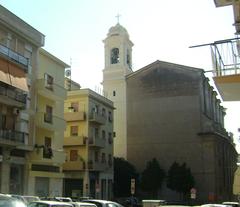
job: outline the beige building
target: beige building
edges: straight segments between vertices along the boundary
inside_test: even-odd
[[[63,165],[63,169],[65,174],[64,185],[64,195],[74,197],[90,196],[95,198],[110,199],[112,198],[113,171],[113,102],[89,89],[77,89],[77,83],[72,84],[72,90],[68,91],[64,106],[64,116],[67,123],[64,138],[64,149],[67,155],[66,161]]]
[[[204,75],[203,70],[175,64],[159,61],[153,63],[135,72],[131,71],[131,49],[133,45],[125,28],[118,24],[110,28],[107,37],[104,41],[105,51],[105,67],[103,71],[103,89],[107,94],[109,99],[112,100],[116,109],[114,115],[114,129],[116,136],[114,150],[114,156],[126,158],[130,162],[141,172],[146,166],[146,162],[156,157],[160,164],[166,172],[175,160],[181,164],[185,162],[192,172],[196,182],[197,196],[196,202],[202,202],[227,200],[232,198],[232,194],[233,174],[236,167],[236,157],[237,155],[233,141],[224,128],[224,121],[225,109],[221,106],[221,102],[216,98],[217,94],[209,84],[209,80]],[[178,200],[180,196],[165,187],[159,193],[159,198],[164,199]]]
[[[26,188],[28,180],[28,174],[27,155],[32,150],[35,143],[33,127],[34,119],[34,113],[36,104],[35,95],[35,88],[34,84],[36,80],[36,75],[38,71],[38,49],[44,45],[44,35],[39,32],[9,11],[0,5],[0,155],[0,166],[1,170],[0,181],[0,189],[1,193],[14,193],[18,194],[27,193],[28,189]]]
[[[34,114],[34,147],[33,151],[28,154],[28,169],[30,169],[28,176],[28,194],[34,192],[34,195],[41,196],[62,196],[63,180],[64,175],[62,172],[62,166],[65,160],[65,154],[63,150],[63,146],[64,132],[66,124],[64,119],[64,115],[63,111],[64,107],[64,101],[67,95],[67,91],[64,87],[65,79],[64,80],[65,68],[71,67],[51,54],[40,48],[39,55],[39,68],[34,86],[36,95],[35,97],[36,103]]]
[[[0,5],[0,162],[1,174],[0,179],[1,193],[22,194],[45,196],[62,196],[63,180],[62,165],[65,160],[65,154],[63,150],[63,142],[65,126],[64,115],[63,111],[64,107],[64,100],[66,97],[66,90],[64,87],[65,68],[69,67],[68,65],[41,48],[44,44],[45,36]]]

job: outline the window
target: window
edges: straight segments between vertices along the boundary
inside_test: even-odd
[[[112,134],[113,133],[108,133],[108,143],[111,144],[113,143]]]
[[[50,90],[53,90],[53,80],[54,80],[52,76],[51,76],[46,73],[44,75],[45,83],[45,87]]]
[[[43,156],[43,158],[47,158],[50,159],[53,155],[52,149],[51,146],[51,138],[49,137],[45,137],[44,140]]]
[[[106,163],[106,157],[105,153],[102,153],[102,157],[101,161],[102,163]]]
[[[115,64],[119,63],[119,49],[117,48],[113,48],[111,51],[111,64]]]
[[[131,59],[129,50],[127,50],[127,53],[126,62],[130,69],[131,69]]]
[[[79,107],[79,103],[77,102],[72,102],[71,104],[71,108],[72,108],[74,112],[78,112]]]
[[[77,161],[78,155],[78,151],[76,150],[70,150],[70,161]]]
[[[102,108],[102,116],[105,117],[106,115],[106,109],[104,108]]]
[[[108,156],[108,162],[109,166],[112,166],[112,157],[110,153]]]
[[[99,137],[99,129],[98,128],[94,128],[94,137],[97,138]]]
[[[116,96],[116,91],[113,91],[113,96]]]
[[[71,126],[70,131],[71,136],[78,136],[78,126]]]
[[[48,123],[52,123],[52,117],[53,119],[52,112],[53,108],[52,107],[47,105],[46,108],[46,113],[44,115],[44,121]]]
[[[105,130],[102,130],[102,139],[106,139],[106,134]]]
[[[94,105],[96,106],[92,107],[92,112],[94,113],[98,113],[99,109],[98,105]]]
[[[100,152],[96,151],[94,153],[94,158],[95,162],[99,162],[99,153]]]
[[[108,121],[111,122],[112,122],[112,112],[110,110],[108,113]]]

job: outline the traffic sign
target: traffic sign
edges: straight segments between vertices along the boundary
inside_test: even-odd
[[[197,192],[195,188],[192,188],[190,189],[191,199],[196,199],[196,192]]]
[[[135,192],[135,179],[131,179],[131,194],[133,195]]]

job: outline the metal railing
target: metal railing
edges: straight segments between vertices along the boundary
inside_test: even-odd
[[[20,64],[24,66],[27,71],[28,65],[28,59],[23,56],[20,54],[1,44],[0,45],[0,54],[7,56],[9,59]]]
[[[18,91],[16,91],[13,89],[7,88],[9,87],[5,87],[1,85],[0,86],[0,95],[1,95],[5,96],[9,98],[25,104],[26,104],[27,96],[27,95]]]
[[[25,141],[25,139],[26,133],[12,130],[0,129],[0,139],[8,140],[10,141],[24,143]]]

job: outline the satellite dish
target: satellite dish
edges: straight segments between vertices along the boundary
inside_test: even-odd
[[[66,77],[70,77],[71,75],[71,69],[70,71],[69,69],[65,71],[65,75]]]

